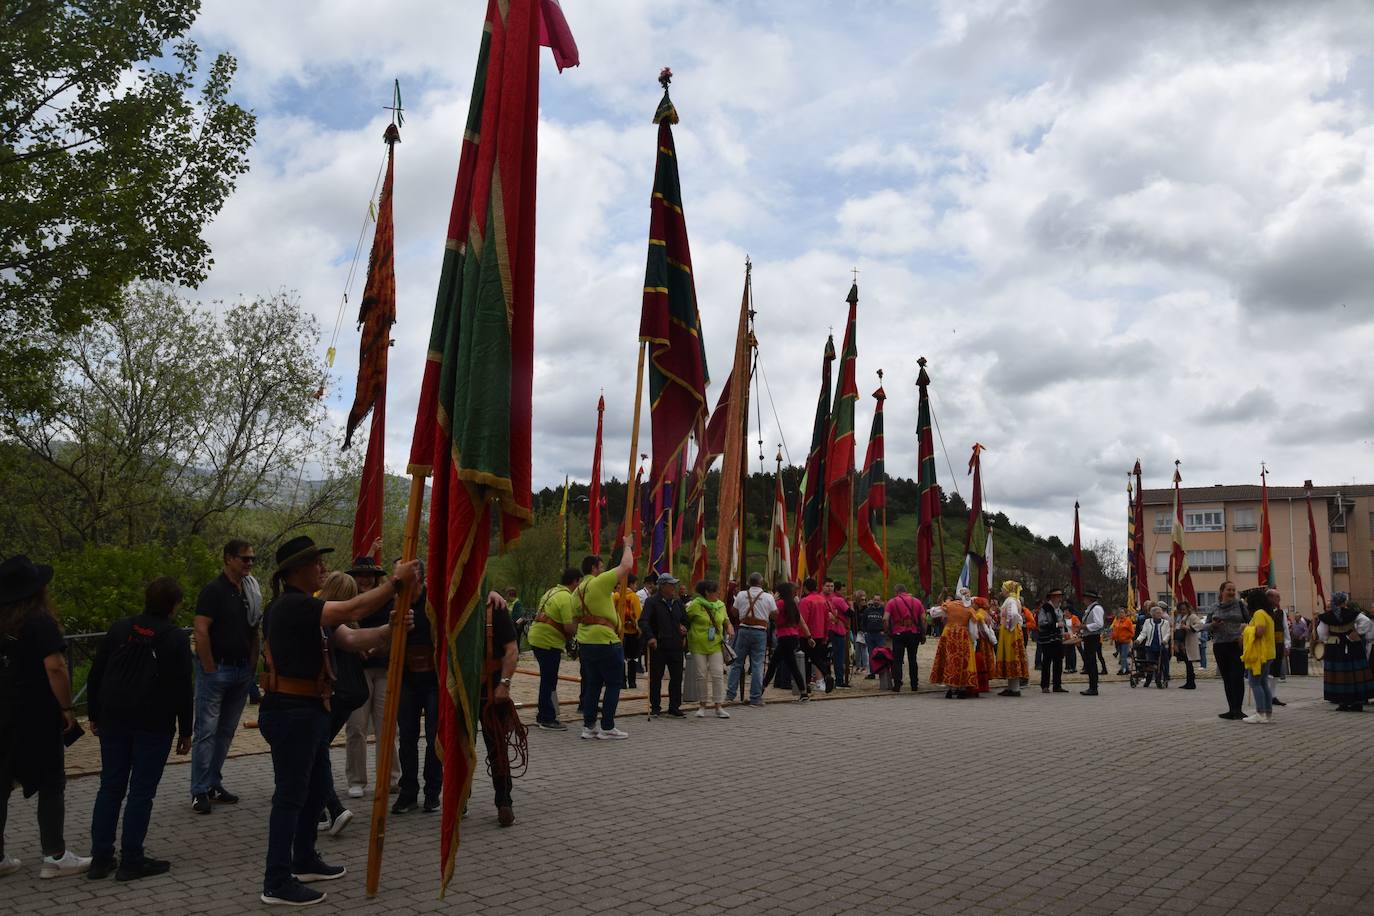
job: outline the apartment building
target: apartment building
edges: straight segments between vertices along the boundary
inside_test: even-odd
[[[1259,485],[1221,485],[1181,488],[1185,543],[1200,608],[1214,606],[1221,581],[1234,580],[1242,590],[1258,584],[1261,490]],[[1311,486],[1313,510],[1324,591],[1328,599],[1335,591],[1345,591],[1364,608],[1374,610],[1374,485]],[[1308,567],[1309,533],[1306,504],[1307,487],[1269,486],[1270,525],[1275,574],[1285,605],[1309,614],[1319,601]],[[1145,489],[1142,497],[1148,554],[1151,559],[1151,591],[1160,599],[1167,599],[1168,560],[1172,542],[1174,489]]]

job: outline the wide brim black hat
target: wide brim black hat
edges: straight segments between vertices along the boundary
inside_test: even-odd
[[[353,558],[353,566],[346,571],[348,575],[352,576],[361,575],[368,575],[381,576],[385,574],[385,569],[377,564],[373,558],[369,556],[361,556]]]
[[[1101,595],[1099,591],[1090,588],[1084,590],[1084,597],[1095,600],[1101,600]]]
[[[18,554],[0,563],[0,605],[12,604],[33,596],[41,591],[53,579],[53,567],[41,564],[34,564],[26,555]]]
[[[318,547],[310,536],[301,535],[286,542],[276,550],[276,564],[279,569],[284,569],[299,565],[304,561],[313,560],[322,555],[334,552],[334,547]]]

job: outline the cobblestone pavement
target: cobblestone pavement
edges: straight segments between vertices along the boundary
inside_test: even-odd
[[[369,903],[361,890],[367,835],[362,818],[338,839],[321,839],[325,858],[349,866],[347,878],[323,886],[330,899],[316,910],[552,914],[604,912],[777,913],[1347,913],[1370,912],[1374,881],[1366,836],[1374,809],[1374,785],[1359,773],[1374,752],[1374,715],[1339,714],[1321,702],[1319,678],[1290,678],[1278,691],[1288,703],[1269,726],[1220,721],[1221,685],[1209,678],[1194,692],[1105,684],[1100,698],[1042,694],[1033,687],[1020,699],[944,700],[941,691],[733,709],[733,719],[625,720],[628,742],[581,742],[575,732],[530,734],[531,770],[516,785],[517,825],[498,829],[488,783],[479,780],[448,899],[437,900],[437,817],[416,813],[390,819],[381,897]],[[0,913],[235,913],[257,909],[271,784],[270,759],[247,754],[228,761],[225,783],[244,798],[239,805],[197,817],[186,802],[188,767],[169,766],[154,814],[148,851],[174,860],[172,874],[129,884],[78,879],[38,880],[33,800],[11,800],[8,851],[27,860],[23,872],[0,880]],[[68,841],[83,852],[96,779],[77,778],[68,785]]]

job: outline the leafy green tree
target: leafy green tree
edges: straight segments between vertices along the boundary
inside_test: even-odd
[[[57,378],[48,347],[97,319],[113,317],[127,284],[140,278],[195,287],[213,264],[208,245],[201,234],[248,167],[248,151],[255,134],[255,115],[227,100],[237,63],[230,55],[219,54],[199,80],[197,45],[184,38],[199,10],[199,0],[13,0],[0,4],[0,393],[0,398],[23,409],[52,399]]]

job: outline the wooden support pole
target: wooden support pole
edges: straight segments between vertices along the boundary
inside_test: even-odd
[[[378,891],[388,809],[390,777],[395,749],[395,736],[408,633],[404,620],[416,594],[416,583],[408,583],[398,595],[391,618],[392,627],[387,674],[387,689],[382,726],[376,738],[376,777],[369,843],[365,889],[367,897],[374,897]],[[416,558],[426,475],[415,473],[412,478],[402,545],[402,562],[410,562]]]
[[[648,343],[641,341],[638,355],[636,384],[632,418],[632,430],[627,477],[628,485],[633,489],[636,473],[636,463],[639,453],[639,439],[641,419],[641,407],[646,356]],[[633,513],[634,499],[627,499],[625,516],[622,520],[621,539],[628,549],[630,545],[630,535]],[[636,567],[639,558],[635,557]]]

